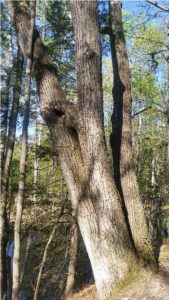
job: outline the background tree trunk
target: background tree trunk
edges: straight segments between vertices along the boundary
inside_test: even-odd
[[[51,232],[48,240],[47,241],[44,251],[41,263],[40,262],[40,266],[37,278],[36,283],[35,289],[34,296],[33,300],[38,300],[39,298],[39,290],[42,276],[44,267],[47,257],[49,247],[54,237],[56,230],[58,226],[58,223],[63,214],[64,211],[65,201],[64,202],[59,215],[55,226],[53,228]]]
[[[38,135],[38,131],[39,129],[38,122],[38,114],[36,111],[36,119],[35,123],[36,121],[35,127],[36,125],[35,130],[35,148],[34,165],[34,169],[33,186],[33,204],[35,205],[37,202],[37,187],[38,181],[39,165],[38,152],[38,148],[40,145],[40,133],[41,135],[40,131]],[[36,107],[37,109],[37,104]]]
[[[28,44],[27,55],[28,55],[26,71],[25,88],[25,97],[24,116],[22,132],[22,143],[21,147],[20,168],[20,175],[18,187],[18,193],[16,199],[16,213],[14,229],[14,246],[13,269],[13,279],[12,296],[12,300],[19,300],[20,278],[20,256],[21,222],[23,206],[23,202],[25,183],[26,162],[27,150],[28,131],[29,119],[30,97],[31,68],[32,64],[31,54],[32,52],[32,40],[34,28],[35,16],[35,1],[31,8],[31,22],[30,31],[28,37]]]
[[[113,156],[114,174],[116,185],[123,201],[123,209],[125,213],[126,222],[132,237],[138,256],[144,260],[154,265],[155,262],[151,236],[150,235],[146,221],[143,204],[141,198],[135,170],[132,147],[132,137],[131,116],[132,104],[130,71],[123,29],[121,9],[121,0],[110,0],[111,43],[114,80],[113,94],[114,104],[112,119],[112,133],[110,138]]]
[[[20,93],[21,91],[22,78],[23,58],[19,49],[18,48],[17,60],[16,65],[17,63],[16,77],[14,85],[13,95],[13,99],[11,113],[9,121],[9,125],[8,136],[6,145],[6,149],[2,173],[1,184],[1,205],[0,212],[1,210],[0,221],[0,263],[1,269],[0,273],[1,279],[1,290],[0,288],[1,294],[0,298],[6,297],[5,295],[6,291],[3,291],[3,287],[6,276],[5,262],[6,256],[5,251],[7,240],[7,214],[6,209],[8,197],[9,179],[10,169],[13,153],[15,139],[16,127],[18,113]]]
[[[6,145],[7,127],[8,120],[9,104],[9,98],[11,82],[11,76],[10,72],[7,74],[6,85],[4,89],[2,89],[1,96],[1,133],[0,150],[1,168],[2,170],[4,159],[4,157]]]
[[[167,85],[168,89],[167,96],[167,132],[168,136],[167,145],[167,162],[168,176],[169,174],[169,20],[167,23],[167,34],[168,38],[167,43],[168,47],[167,60]]]
[[[32,242],[33,238],[33,234],[32,232],[28,232],[28,234],[26,244],[25,254],[24,258],[23,265],[20,277],[20,286],[22,289],[22,285],[25,273],[25,269],[28,262],[28,260],[30,249]]]
[[[78,243],[78,229],[75,218],[73,218],[73,221],[71,229],[71,241],[70,245],[69,262],[69,266],[68,270],[66,286],[64,300],[69,300],[72,295],[74,285],[76,266],[77,253]]]

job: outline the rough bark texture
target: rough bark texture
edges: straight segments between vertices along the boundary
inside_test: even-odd
[[[71,298],[73,290],[75,277],[76,263],[77,256],[78,240],[78,226],[77,226],[75,218],[73,218],[73,221],[71,229],[71,240],[69,258],[69,266],[68,270],[66,286],[64,300],[68,300]]]
[[[103,104],[101,74],[101,62],[99,32],[99,26],[97,16],[97,6],[96,1],[72,1],[76,47],[77,79],[78,93],[78,105],[79,117],[78,136],[84,168],[82,182],[83,182],[82,189],[76,210],[79,225],[91,263],[95,279],[98,292],[101,299],[105,299],[110,296],[111,290],[117,283],[120,278],[124,278],[130,264],[129,260],[123,257],[126,250],[126,257],[131,254],[131,244],[121,207],[121,202],[115,187],[105,145],[105,139],[103,125]]]
[[[14,145],[15,140],[16,126],[18,112],[19,104],[19,100],[21,88],[22,79],[22,75],[23,59],[20,50],[18,50],[17,61],[16,79],[15,80],[13,94],[13,100],[10,119],[9,120],[9,127],[7,140],[6,147],[6,152],[5,154],[3,168],[1,182],[1,196],[0,219],[0,286],[1,284],[0,293],[0,298],[6,297],[6,293],[5,289],[6,285],[5,280],[6,282],[6,275],[5,260],[6,258],[5,251],[7,240],[7,223],[6,208],[8,196],[9,177]]]
[[[56,151],[58,155],[71,198],[73,210],[77,218],[79,226],[91,263],[100,300],[101,299],[109,299],[113,288],[122,280],[135,262],[135,257],[122,209],[121,201],[112,178],[112,174],[105,144],[105,140],[103,126],[103,106],[101,84],[100,46],[99,41],[99,29],[97,17],[97,12],[96,1],[72,1],[72,6],[74,14],[74,22],[76,41],[77,70],[78,78],[78,104],[76,105],[67,101],[58,81],[56,70],[47,54],[37,31],[34,31],[34,36],[33,67],[40,99],[41,112],[49,127],[53,143],[53,151]],[[27,39],[30,26],[30,16],[28,11],[24,6],[24,10],[19,2],[8,1],[9,12],[16,25],[18,40],[24,55],[26,55]]]
[[[111,36],[112,59],[113,63],[114,81],[113,94],[114,106],[112,118],[112,132],[110,140],[113,154],[114,174],[116,185],[123,201],[123,205],[126,217],[126,221],[131,230],[131,233],[138,256],[142,258],[146,261],[154,263],[154,255],[151,237],[148,231],[148,227],[146,221],[143,204],[141,198],[138,184],[136,176],[133,156],[132,145],[131,111],[132,100],[131,91],[131,84],[129,64],[123,30],[121,10],[121,0],[110,0],[110,14]]]
[[[20,278],[20,255],[21,223],[23,207],[23,203],[25,183],[26,162],[27,150],[28,131],[29,119],[30,97],[31,68],[32,66],[31,51],[32,53],[32,40],[34,28],[35,12],[35,7],[36,6],[32,5],[31,16],[31,23],[29,32],[28,36],[27,55],[28,55],[26,71],[25,88],[25,96],[24,113],[24,117],[22,131],[22,143],[21,148],[20,167],[20,171],[19,169],[20,174],[18,188],[18,193],[16,199],[16,214],[14,228],[14,247],[13,268],[13,277],[12,296],[12,300],[19,300]]]

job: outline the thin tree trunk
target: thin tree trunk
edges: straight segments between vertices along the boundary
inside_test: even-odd
[[[53,228],[51,232],[48,240],[45,247],[42,260],[40,266],[37,278],[36,283],[35,289],[34,296],[33,300],[38,300],[39,291],[41,280],[42,275],[43,271],[47,256],[48,252],[48,249],[54,237],[56,230],[58,226],[58,223],[60,219],[63,214],[64,210],[65,202],[64,200],[64,203],[62,207],[59,215],[55,226]]]
[[[29,232],[27,238],[25,253],[24,258],[23,266],[22,271],[20,277],[20,287],[22,287],[23,280],[25,273],[26,263],[27,265],[29,253],[33,238],[33,236],[32,232]]]
[[[33,186],[33,203],[36,204],[37,192],[38,175],[39,167],[38,150],[39,145],[40,147],[40,132],[38,136],[38,114],[36,114],[36,121],[35,138],[35,148],[34,165],[34,169]]]
[[[6,145],[7,127],[8,120],[9,104],[9,99],[11,80],[11,76],[10,71],[7,75],[6,83],[4,89],[2,89],[1,98],[1,132],[0,149],[0,153],[1,169],[1,173],[3,168],[4,157]]]
[[[113,287],[117,286],[121,280],[123,280],[136,261],[134,252],[122,209],[121,200],[115,186],[112,176],[111,164],[108,157],[105,140],[103,124],[103,104],[101,82],[100,44],[99,37],[99,27],[97,15],[97,2],[95,1],[72,1],[76,42],[76,48],[78,83],[78,104],[74,104],[67,101],[59,83],[56,70],[44,48],[38,32],[35,29],[34,36],[34,50],[33,54],[34,64],[34,72],[36,79],[40,101],[41,112],[50,130],[53,143],[53,151],[57,152],[68,188],[72,203],[72,207],[77,218],[79,226],[91,263],[97,287],[99,298],[103,300],[110,299]],[[19,43],[24,55],[26,55],[26,49],[27,45],[26,41],[30,26],[30,16],[26,8],[22,9],[19,2],[8,0],[8,6],[11,17],[15,22],[17,30]]]
[[[168,176],[169,174],[169,20],[167,23],[167,34],[168,38],[167,42],[168,48],[167,63],[167,85],[168,89],[167,94],[167,162]]]
[[[27,62],[26,72],[25,87],[25,97],[24,116],[22,132],[22,143],[21,147],[20,168],[20,175],[18,187],[18,193],[16,199],[16,213],[14,229],[14,247],[13,270],[13,279],[12,296],[12,300],[19,300],[20,278],[20,244],[21,222],[23,206],[23,202],[25,183],[26,162],[27,150],[28,131],[29,119],[30,97],[31,68],[32,64],[31,54],[32,52],[32,40],[34,28],[35,16],[35,2],[33,2],[31,10],[31,22],[30,31],[28,35]]]
[[[7,233],[7,221],[6,202],[6,198],[5,200],[3,196],[4,194],[4,189],[5,187],[3,183],[4,160],[4,157],[6,145],[7,124],[8,114],[9,103],[10,81],[10,74],[8,74],[6,82],[6,91],[2,90],[1,101],[1,129],[0,150],[0,165],[1,163],[0,169],[1,177],[2,175],[1,182],[1,186],[0,213],[0,299],[5,300],[7,299],[7,270],[6,255]]]
[[[35,150],[34,165],[34,174],[33,187],[34,191],[33,189],[33,203],[35,204],[37,203],[36,199],[37,195],[37,191],[38,175],[38,170],[39,166],[37,154],[37,142],[35,146],[36,147]]]
[[[152,239],[149,232],[145,217],[143,204],[141,198],[138,184],[136,176],[133,156],[132,143],[131,111],[132,107],[131,84],[129,64],[123,30],[121,8],[121,0],[110,0],[111,43],[114,78],[113,96],[114,102],[114,106],[112,118],[112,127],[111,144],[113,155],[114,174],[116,185],[123,201],[123,208],[125,212],[126,221],[132,237],[138,256],[149,263],[150,262],[155,263],[152,243]]]
[[[10,119],[9,120],[9,127],[7,140],[6,147],[6,152],[5,154],[3,168],[1,182],[1,205],[0,212],[1,210],[0,219],[0,269],[1,267],[0,274],[1,278],[0,283],[1,284],[0,293],[1,293],[0,298],[5,298],[5,291],[3,291],[3,287],[6,275],[5,264],[5,251],[7,240],[7,217],[6,208],[8,197],[9,179],[10,169],[13,153],[14,144],[15,140],[16,127],[18,112],[19,104],[19,100],[21,88],[22,78],[23,58],[19,49],[18,48],[17,61],[16,78],[14,84],[13,96],[13,100]]]
[[[65,292],[64,300],[67,300],[71,298],[73,290],[75,277],[76,263],[77,254],[78,242],[78,229],[75,218],[73,218],[73,221],[71,229],[71,241],[69,259],[69,267],[67,277],[66,287]]]

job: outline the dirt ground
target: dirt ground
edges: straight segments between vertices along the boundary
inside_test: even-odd
[[[145,271],[142,272],[141,276],[139,276],[137,280],[131,286],[126,288],[122,290],[117,294],[111,297],[110,300],[169,300],[169,240],[161,247],[160,254],[160,268],[158,274],[153,274],[149,272]],[[94,285],[93,285],[85,288],[85,289],[74,294],[71,300],[98,300],[96,290]]]

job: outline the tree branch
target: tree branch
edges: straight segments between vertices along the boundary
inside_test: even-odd
[[[134,118],[140,114],[150,109],[152,109],[152,105],[151,105],[147,107],[133,114],[132,113],[132,118]],[[157,108],[155,108],[156,111],[165,115],[167,115],[167,110],[159,108],[158,106]]]
[[[150,0],[146,0],[147,2],[151,4],[165,12],[168,12],[169,14],[169,8],[163,6],[155,1]]]
[[[152,108],[151,104],[150,106],[147,107],[137,112],[132,115],[132,118],[134,118],[140,114]]]

